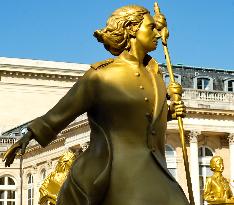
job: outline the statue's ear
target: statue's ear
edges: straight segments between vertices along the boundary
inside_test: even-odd
[[[127,27],[125,27],[129,35],[129,36],[134,37],[136,36],[136,33],[138,29],[138,25],[134,25],[130,23],[125,26]]]

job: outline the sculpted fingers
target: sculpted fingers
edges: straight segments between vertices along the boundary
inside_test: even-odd
[[[175,110],[176,116],[183,117],[187,116],[186,115],[186,108],[183,101],[179,101],[178,103],[175,103]]]
[[[185,117],[186,115],[186,108],[183,101],[172,101],[170,107],[171,112],[172,110],[172,115],[173,119],[176,119],[178,117]]]
[[[3,160],[4,162],[5,160],[5,165],[6,167],[10,167],[10,166],[13,162],[18,151],[19,151],[20,147],[18,144],[15,144],[11,146],[4,155]]]
[[[12,164],[15,158],[15,157],[20,150],[20,154],[23,155],[25,152],[26,148],[29,143],[29,142],[33,137],[33,135],[31,131],[28,131],[23,137],[9,148],[4,155],[3,160],[4,162],[5,160],[5,166],[8,167]]]

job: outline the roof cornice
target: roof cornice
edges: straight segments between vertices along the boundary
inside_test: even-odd
[[[197,108],[187,107],[186,110],[188,114],[198,114],[203,115],[218,116],[228,116],[226,117],[234,116],[234,111],[232,110],[227,110],[211,109]]]
[[[38,74],[53,75],[74,76],[79,76],[83,75],[85,71],[87,71],[90,67],[90,65],[86,64],[69,63],[61,62],[48,61],[36,60],[26,59],[8,58],[0,57],[0,71],[2,71],[2,73],[9,73],[19,75],[19,73],[24,74],[35,74],[40,75]]]

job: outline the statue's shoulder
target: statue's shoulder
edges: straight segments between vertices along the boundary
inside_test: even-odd
[[[217,180],[216,179],[213,175],[206,178],[206,183],[209,183],[213,181],[213,180]]]
[[[105,67],[110,64],[114,62],[114,59],[112,58],[110,58],[99,62],[97,62],[93,64],[91,64],[91,68],[95,70],[97,70]]]

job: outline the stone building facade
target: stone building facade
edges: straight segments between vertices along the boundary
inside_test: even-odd
[[[209,161],[213,155],[220,155],[224,160],[225,167],[224,176],[234,181],[234,71],[230,71],[218,69],[192,67],[181,65],[175,65],[174,69],[176,80],[181,83],[184,89],[183,99],[187,107],[187,116],[184,120],[184,125],[186,137],[186,143],[191,170],[192,181],[196,205],[203,204],[201,193],[207,176],[211,174],[209,167]],[[84,73],[89,67],[89,65],[69,63],[56,62],[21,59],[0,58],[0,129],[1,133],[0,142],[1,159],[5,150],[25,133],[25,128],[28,122],[37,117],[43,114],[57,102]],[[30,145],[21,163],[18,157],[10,168],[5,168],[3,163],[0,161],[0,205],[17,204],[32,205],[38,204],[39,194],[39,188],[43,180],[54,168],[59,157],[64,152],[70,148],[82,149],[86,147],[89,140],[89,128],[86,115],[84,114],[78,118],[59,134],[58,138],[45,148],[40,147],[34,140]],[[168,125],[166,136],[166,156],[168,168],[180,184],[187,195],[187,189],[183,162],[182,151],[178,132],[177,121],[170,121]],[[161,66],[165,82],[169,82],[165,64]]]

